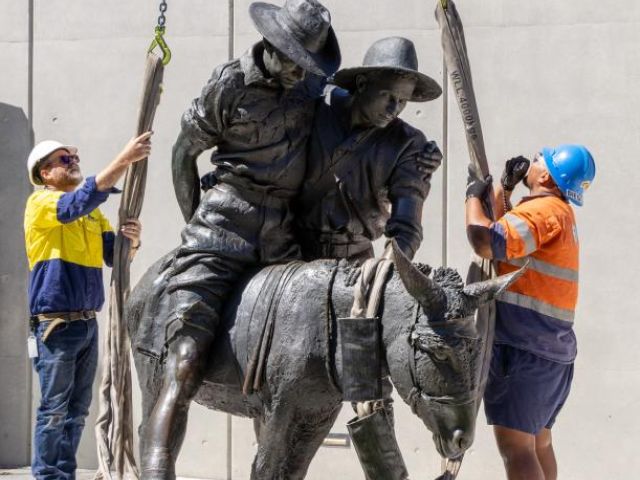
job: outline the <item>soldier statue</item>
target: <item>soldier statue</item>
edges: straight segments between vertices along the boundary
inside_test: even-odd
[[[251,267],[300,258],[300,250],[295,241],[290,203],[299,190],[304,178],[307,141],[313,118],[315,101],[321,93],[323,78],[332,75],[340,66],[340,52],[328,11],[316,0],[287,0],[283,7],[258,2],[250,5],[249,14],[263,39],[241,57],[216,68],[201,94],[183,115],[182,128],[173,150],[172,166],[177,197],[187,224],[182,233],[182,243],[174,252],[164,275],[168,307],[160,310],[166,318],[157,318],[164,333],[164,373],[159,394],[142,434],[142,478],[147,479],[175,479],[175,461],[184,437],[189,406],[201,383],[213,341],[220,322],[222,306],[238,278]],[[213,147],[212,162],[215,168],[216,183],[200,201],[199,182],[196,160],[199,154]]]
[[[373,257],[372,241],[384,235],[394,239],[408,258],[413,257],[422,240],[422,207],[430,189],[431,176],[441,163],[442,156],[435,142],[428,141],[422,133],[397,117],[409,102],[425,102],[438,98],[442,91],[436,81],[419,71],[414,44],[406,38],[392,37],[378,40],[366,52],[362,66],[340,70],[332,81],[337,87],[328,92],[317,107],[308,149],[308,171],[296,214],[297,229],[305,259],[328,258],[365,259]],[[359,402],[355,404],[359,417],[349,422],[348,427],[355,448],[368,479],[383,478],[406,479],[408,475],[393,432],[393,412],[390,394],[393,387],[385,376],[378,391],[384,402]],[[377,321],[359,322],[352,332],[348,322],[341,323],[343,393],[363,384],[363,377],[377,357],[378,340],[376,333]],[[361,400],[368,394],[359,392],[344,400]],[[349,348],[343,348],[350,342],[359,354],[348,357]],[[369,358],[362,355],[363,348],[370,352]]]

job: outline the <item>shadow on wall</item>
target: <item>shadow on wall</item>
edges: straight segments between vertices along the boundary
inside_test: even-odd
[[[28,331],[27,278],[28,267],[24,248],[23,219],[24,204],[32,190],[27,176],[26,159],[33,143],[33,133],[30,129],[28,120],[23,109],[0,102],[0,164],[2,171],[0,178],[0,376],[3,386],[0,395],[0,411],[3,419],[12,419],[0,422],[0,467],[13,467],[30,464],[31,410],[31,368],[26,353],[26,340]]]

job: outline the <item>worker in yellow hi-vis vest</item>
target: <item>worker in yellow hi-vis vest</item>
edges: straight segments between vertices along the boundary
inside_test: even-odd
[[[120,192],[113,187],[131,164],[149,156],[151,131],[130,140],[119,155],[103,170],[95,176],[89,176],[80,187],[83,177],[80,171],[77,147],[50,140],[39,142],[28,156],[27,166],[31,184],[45,187],[34,191],[27,201],[24,220],[26,250],[29,263],[29,298],[31,332],[28,341],[29,355],[39,376],[41,400],[37,413],[33,447],[32,474],[37,479],[75,479],[76,460],[75,456],[91,401],[92,387],[97,365],[98,345],[96,314],[104,303],[102,264],[112,265],[115,235],[109,222],[98,207],[113,193]],[[131,218],[121,228],[123,235],[131,240],[132,256],[140,246],[140,222]]]

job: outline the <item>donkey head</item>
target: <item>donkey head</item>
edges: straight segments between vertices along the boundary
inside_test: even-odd
[[[439,268],[431,275],[430,267],[413,265],[393,241],[394,262],[402,283],[415,300],[413,319],[407,347],[408,367],[408,377],[396,371],[396,379],[391,364],[390,369],[398,392],[431,431],[437,449],[443,457],[456,458],[471,446],[474,437],[478,390],[477,374],[482,350],[482,342],[476,331],[474,317],[477,308],[505,289],[521,274],[523,270],[494,279],[465,286],[459,274],[451,268]]]

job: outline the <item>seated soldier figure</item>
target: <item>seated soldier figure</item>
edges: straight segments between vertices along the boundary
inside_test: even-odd
[[[372,241],[384,235],[395,240],[409,259],[413,257],[422,240],[422,206],[429,192],[431,175],[441,163],[442,156],[435,142],[428,141],[422,133],[397,117],[409,102],[426,102],[440,97],[441,89],[434,80],[419,72],[416,51],[412,42],[399,36],[378,40],[367,50],[362,67],[344,69],[336,73],[333,82],[339,87],[328,92],[318,105],[308,148],[308,172],[298,206],[296,221],[304,259],[328,258],[362,260],[373,257]],[[359,402],[356,407],[359,417],[348,424],[353,443],[368,479],[381,478],[406,479],[407,473],[392,429],[393,416],[390,381],[383,379],[381,392],[385,413],[380,412],[378,401],[372,412],[371,402]],[[376,345],[370,345],[362,338],[363,324],[360,322],[352,336],[343,330],[342,344],[353,339],[358,351],[366,349],[372,353],[369,363],[375,358]],[[354,374],[355,384],[361,384],[362,372],[369,370],[355,360],[343,357],[343,382],[349,382],[345,367]],[[375,332],[370,332],[367,339],[376,339]],[[375,322],[367,322],[369,328],[376,329]],[[389,424],[381,416],[391,419]]]
[[[333,83],[339,87],[330,91],[318,105],[308,149],[307,176],[298,206],[297,224],[304,259],[327,258],[363,259],[373,257],[372,241],[384,235],[394,238],[408,258],[413,257],[422,240],[422,206],[429,192],[431,175],[439,167],[442,156],[435,142],[427,141],[423,133],[397,117],[409,102],[424,102],[438,98],[442,91],[436,81],[417,70],[417,56],[412,42],[399,36],[378,40],[367,50],[362,67],[344,69],[336,73]]]
[[[300,251],[294,240],[290,199],[297,194],[304,177],[306,145],[312,122],[315,102],[321,90],[311,88],[317,80],[333,74],[339,68],[340,54],[328,11],[316,0],[287,0],[282,8],[264,3],[252,3],[249,14],[264,39],[239,58],[216,68],[201,95],[185,113],[182,120],[182,130],[174,146],[172,164],[176,194],[188,224],[182,232],[182,241],[166,274],[170,308],[166,318],[157,318],[166,335],[165,363],[163,383],[142,435],[142,477],[146,479],[175,478],[175,461],[185,433],[189,404],[200,386],[225,299],[240,275],[252,266],[300,258]],[[217,146],[212,156],[217,182],[200,201],[196,159],[201,152]]]

